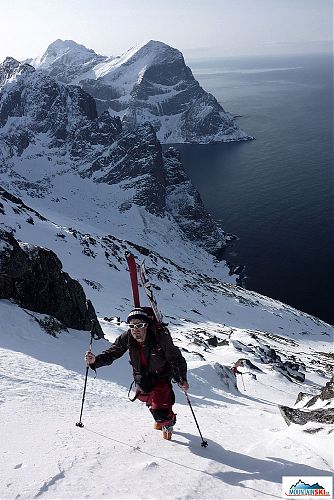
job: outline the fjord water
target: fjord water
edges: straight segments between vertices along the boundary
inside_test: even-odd
[[[226,231],[236,235],[240,238],[227,254],[229,262],[244,264],[246,268],[245,287],[283,301],[301,310],[334,324],[333,265],[333,151],[332,94],[333,88],[332,55],[309,55],[264,57],[195,61],[188,63],[203,88],[213,94],[227,111],[239,116],[238,123],[242,129],[257,139],[249,142],[206,145],[178,145],[186,171],[200,192],[205,205]]]

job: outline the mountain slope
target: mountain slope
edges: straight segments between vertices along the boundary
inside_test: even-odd
[[[26,62],[33,66],[44,70],[48,70],[49,75],[64,83],[71,83],[74,78],[78,78],[78,75],[86,73],[92,69],[98,64],[107,60],[107,57],[97,54],[92,50],[87,48],[82,45],[70,40],[63,41],[59,39],[49,45],[45,53],[39,57],[32,59],[28,59]]]
[[[63,270],[80,281],[88,298],[92,299],[93,304],[98,303],[97,314],[110,317],[111,308],[119,311],[117,315],[125,315],[130,306],[129,291],[129,280],[125,255],[125,251],[131,251],[140,261],[145,259],[149,275],[154,287],[159,293],[159,303],[167,316],[186,319],[190,317],[192,322],[199,323],[207,321],[220,322],[224,317],[230,327],[243,328],[270,332],[277,335],[302,335],[304,341],[309,340],[311,344],[318,344],[320,351],[321,341],[328,342],[333,329],[325,323],[280,302],[226,282],[228,274],[222,263],[208,262],[208,254],[188,245],[169,251],[174,260],[166,257],[165,241],[156,239],[155,251],[131,241],[132,228],[129,227],[125,238],[119,238],[112,234],[106,233],[81,222],[81,227],[87,227],[85,232],[80,229],[80,224],[76,227],[65,225],[62,217],[50,220],[48,212],[38,213],[2,189],[0,193],[1,226],[5,229],[13,232],[17,240],[40,245],[54,251],[63,264]],[[178,294],[182,294],[182,302],[177,301]],[[185,261],[183,266],[176,263],[181,260]]]
[[[63,41],[58,40],[49,46],[43,56],[33,61],[34,66],[66,83],[79,84],[96,99],[98,112],[109,110],[111,115],[119,116],[126,127],[132,129],[145,122],[150,122],[156,131],[158,139],[163,143],[182,143],[186,142],[205,143],[247,140],[252,138],[240,130],[231,114],[225,112],[223,108],[213,96],[203,90],[193,76],[190,68],[186,66],[181,52],[161,42],[152,40],[141,46],[132,48],[120,57],[104,58],[70,40]]]
[[[192,359],[192,355],[185,351],[188,361],[190,389],[189,395],[204,438],[208,441],[208,448],[202,448],[197,429],[184,395],[176,388],[177,423],[172,442],[162,440],[160,432],[153,430],[153,421],[145,406],[137,402],[131,404],[127,398],[127,389],[131,382],[130,371],[126,355],[113,365],[99,370],[96,380],[89,376],[83,416],[84,428],[75,427],[79,419],[85,367],[82,356],[88,345],[87,333],[72,330],[55,338],[44,334],[24,311],[5,301],[0,301],[0,311],[3,329],[0,341],[1,374],[0,385],[4,391],[1,400],[1,411],[3,427],[2,450],[7,459],[3,462],[0,495],[4,498],[83,498],[214,498],[258,499],[280,497],[282,475],[305,476],[330,475],[331,461],[327,430],[314,434],[305,432],[313,426],[286,426],[276,404],[292,404],[300,388],[300,384],[293,384],[252,358],[264,370],[256,379],[244,372],[243,384],[239,380],[239,390],[225,384],[219,374],[223,365],[230,366],[240,354],[233,346],[206,349],[205,360]],[[103,327],[108,338],[112,341],[124,328],[104,322]],[[190,349],[181,329],[172,325],[172,332],[177,345]],[[315,371],[308,374],[308,387],[315,392],[321,378]],[[108,345],[104,339],[93,344],[93,350],[98,353]],[[216,332],[217,325],[211,323],[210,332]]]
[[[166,240],[166,247],[171,246],[171,236],[176,241],[192,241],[214,254],[221,254],[229,238],[207,212],[197,192],[184,172],[179,156],[173,149],[163,155],[161,146],[151,125],[146,123],[131,131],[124,130],[119,118],[113,118],[106,112],[98,116],[93,98],[79,87],[61,84],[41,71],[34,70],[32,66],[8,58],[0,67],[0,78],[2,85],[0,91],[0,165],[2,176],[2,185],[18,196],[29,197],[28,203],[38,209],[40,204],[77,221],[84,220],[108,233],[111,229],[120,236],[124,235],[124,226],[132,227],[132,239],[139,238],[144,243],[151,239],[153,245],[156,238],[153,233]],[[177,182],[177,195],[176,189],[172,182]],[[83,200],[83,192],[89,198]]]
[[[127,354],[112,366],[98,370],[97,379],[89,376],[83,416],[84,428],[78,428],[85,369],[83,356],[89,345],[88,332],[70,330],[53,337],[41,329],[32,313],[6,300],[0,300],[0,409],[3,428],[2,449],[4,457],[0,486],[0,497],[7,498],[157,498],[264,498],[280,496],[282,475],[321,476],[330,474],[332,458],[328,446],[328,426],[310,422],[302,426],[291,424],[288,428],[277,405],[292,407],[301,390],[315,396],[331,376],[333,328],[319,320],[280,302],[234,285],[226,267],[187,239],[186,232],[191,230],[191,213],[182,206],[183,192],[193,200],[188,206],[196,211],[196,199],[187,180],[177,166],[177,153],[171,149],[161,165],[153,130],[148,124],[144,142],[132,132],[125,133],[109,147],[87,141],[81,145],[91,159],[98,149],[101,164],[92,169],[92,162],[77,162],[67,149],[76,136],[75,127],[70,128],[62,146],[42,149],[43,142],[53,141],[53,132],[35,132],[30,144],[19,156],[16,151],[2,163],[2,179],[24,197],[24,201],[1,188],[0,193],[0,226],[13,232],[18,240],[52,249],[63,264],[63,269],[80,282],[94,305],[107,338],[111,341],[127,327],[123,322],[120,326],[111,318],[120,317],[123,321],[132,305],[130,284],[124,253],[131,250],[139,262],[145,260],[154,291],[174,339],[188,361],[191,402],[208,448],[203,448],[191,413],[183,394],[176,388],[177,424],[172,442],[163,441],[159,432],[153,430],[151,416],[143,404],[128,402],[127,395],[131,377]],[[135,184],[137,164],[132,160],[128,176],[121,148],[126,144],[136,154],[130,158],[143,159],[146,177],[152,171],[165,175],[166,207],[170,204],[175,211],[162,217],[154,212],[163,208],[157,196],[149,211],[140,204]],[[102,160],[115,147],[123,178],[119,180],[116,166]],[[229,368],[240,359],[245,360],[242,378],[235,380]],[[75,117],[68,122],[100,123],[82,115],[74,101]],[[96,354],[109,345],[106,339],[92,344]],[[17,115],[10,118],[13,138]],[[175,217],[182,217],[183,237]],[[40,157],[46,152],[50,160]]]

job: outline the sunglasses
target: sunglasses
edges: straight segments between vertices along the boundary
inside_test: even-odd
[[[146,323],[138,323],[136,324],[129,324],[129,328],[132,329],[140,329],[146,326]]]

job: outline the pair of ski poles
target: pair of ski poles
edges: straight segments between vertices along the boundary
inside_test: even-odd
[[[85,398],[87,383],[89,369],[89,365],[87,365],[86,369],[84,385],[82,400],[80,416],[79,420],[80,421],[75,424],[77,427],[84,427],[84,424],[82,422],[82,416]],[[201,444],[202,447],[207,447],[208,445],[207,441],[204,440],[199,426],[194,412],[188,395],[185,391],[185,395],[193,416],[200,435],[202,441]],[[90,337],[89,352],[93,351],[92,350],[92,343],[94,338],[94,334],[95,320],[92,320],[91,326]]]

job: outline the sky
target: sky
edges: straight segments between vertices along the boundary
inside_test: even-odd
[[[153,0],[42,0],[0,0],[0,61],[8,55],[20,60],[42,54],[50,43],[57,39],[71,39],[88,47],[103,55],[119,55],[134,46],[152,39],[162,41],[182,51],[187,59],[209,57],[268,54],[304,53],[331,51],[333,0],[171,0],[167,1]]]

